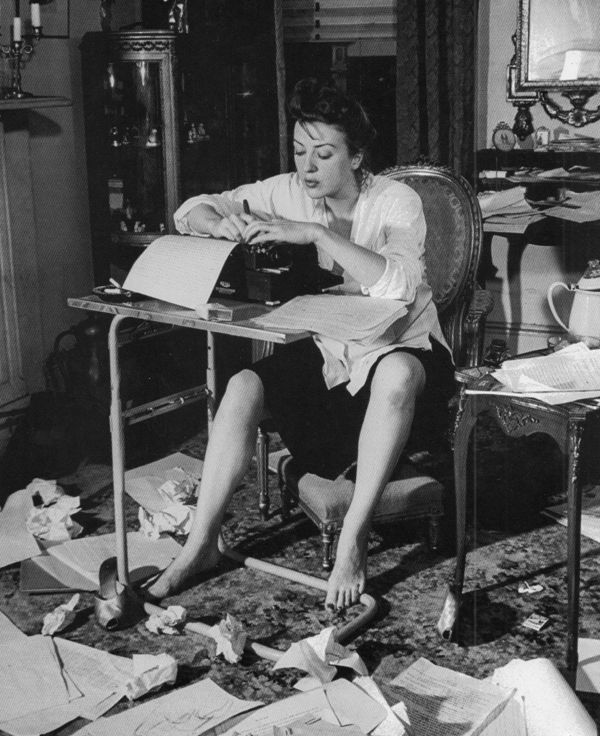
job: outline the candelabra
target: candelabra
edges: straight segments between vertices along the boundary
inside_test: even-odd
[[[25,61],[33,52],[35,43],[39,41],[41,37],[42,26],[32,26],[32,30],[31,34],[26,34],[12,39],[10,45],[0,45],[0,56],[8,60],[11,71],[11,84],[9,88],[4,90],[2,94],[2,99],[19,99],[33,97],[31,93],[27,92],[22,89],[22,66]]]

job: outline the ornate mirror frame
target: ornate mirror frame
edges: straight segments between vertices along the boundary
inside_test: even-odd
[[[518,108],[513,130],[522,141],[533,132],[530,107],[539,101],[548,115],[564,123],[578,128],[600,119],[600,106],[594,109],[589,109],[585,107],[590,97],[600,91],[600,70],[597,78],[588,76],[576,79],[548,78],[550,79],[530,78],[529,74],[530,62],[530,39],[532,34],[531,23],[531,3],[536,2],[540,3],[555,2],[558,8],[565,12],[565,0],[519,0],[517,23],[517,28],[512,40],[515,47],[515,52],[507,68],[507,100]],[[563,107],[549,96],[553,92],[557,92],[570,101],[572,107]],[[592,3],[597,0],[579,0],[583,3]],[[594,10],[597,15],[600,11],[600,7]],[[600,48],[600,38],[597,46]]]

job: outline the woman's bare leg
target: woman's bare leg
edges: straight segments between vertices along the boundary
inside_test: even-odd
[[[250,370],[244,370],[231,378],[214,420],[206,452],[194,523],[181,553],[148,589],[150,595],[160,599],[178,592],[193,576],[214,566],[220,558],[218,542],[222,521],[231,496],[246,472],[254,451],[258,424],[265,416],[263,387],[260,378]]]
[[[399,352],[386,355],[378,365],[372,380],[370,399],[359,437],[356,480],[353,498],[345,518],[338,542],[334,567],[329,579],[325,604],[329,607],[345,608],[357,602],[365,587],[366,577],[368,536],[374,511],[384,489],[407,441],[412,424],[416,398],[423,389],[425,382],[425,372],[419,360],[411,354]]]

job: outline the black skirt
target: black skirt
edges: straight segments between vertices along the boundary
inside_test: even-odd
[[[265,393],[265,402],[283,442],[303,470],[333,480],[355,462],[357,457],[359,436],[369,400],[372,377],[381,356],[371,368],[366,383],[355,395],[350,395],[344,383],[328,390],[323,377],[323,356],[313,340],[308,338],[284,346],[276,345],[272,355],[253,364],[251,368],[261,379]],[[454,391],[454,368],[448,350],[432,338],[432,350],[397,347],[398,351],[407,352],[418,358],[424,366],[427,386],[417,400],[415,418],[411,435],[420,434],[424,425],[428,435],[432,436],[432,427],[445,427],[447,420],[447,403]]]

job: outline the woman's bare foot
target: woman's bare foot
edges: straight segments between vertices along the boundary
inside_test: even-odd
[[[198,574],[209,570],[217,565],[221,557],[221,552],[217,546],[203,547],[199,551],[187,553],[185,546],[180,554],[145,591],[149,597],[159,600],[174,595],[184,589],[187,583]]]
[[[329,578],[325,604],[327,608],[345,609],[358,602],[365,588],[366,580],[367,556],[367,537],[363,540],[351,539],[347,542],[342,531],[338,543],[334,567]]]

